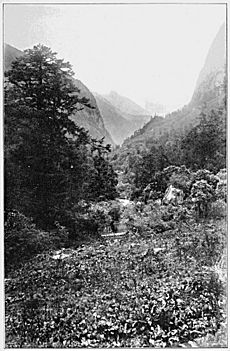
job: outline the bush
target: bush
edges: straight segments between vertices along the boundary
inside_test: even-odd
[[[217,176],[219,179],[219,181],[216,188],[216,197],[217,199],[221,199],[227,202],[227,174],[226,169],[221,169],[217,175]]]
[[[114,200],[108,201],[101,201],[96,203],[88,202],[83,201],[76,206],[68,212],[66,212],[66,216],[64,224],[69,230],[70,234],[70,240],[89,239],[93,237],[97,237],[104,232],[109,230],[111,223],[118,223],[120,216],[120,206],[119,202]]]
[[[27,217],[23,214],[15,210],[5,213],[5,218],[4,249],[5,265],[5,271],[7,274],[9,270],[17,268],[22,264],[36,255],[48,250],[61,248],[68,245],[68,238],[69,234],[65,227],[60,225],[58,222],[55,222],[56,228],[50,232],[42,231],[36,228],[36,226],[31,219]]]
[[[173,174],[170,178],[170,184],[174,187],[182,190],[186,196],[186,198],[189,194],[190,189],[191,185],[191,180],[189,175],[181,173],[182,174]]]
[[[218,219],[225,218],[227,215],[227,205],[225,201],[220,199],[218,199],[218,200],[212,203],[210,211],[209,216],[210,217],[214,219]]]
[[[208,170],[204,169],[201,169],[197,171],[197,172],[193,174],[193,182],[205,180],[213,189],[215,189],[219,181],[219,180],[218,176],[214,175],[213,173]]]
[[[148,237],[153,235],[157,233],[163,232],[172,228],[171,223],[165,220],[166,216],[172,216],[172,213],[169,213],[171,209],[167,209],[157,204],[150,200],[147,205],[145,205],[141,208],[136,204],[129,205],[124,211],[121,217],[122,224],[126,226],[128,230],[134,233],[139,235]]]
[[[212,221],[210,218],[208,222],[203,222],[196,224],[194,224],[185,231],[181,232],[180,237],[179,245],[184,254],[184,258],[185,262],[191,260],[196,262],[200,267],[207,266],[211,266],[216,264],[222,255],[224,248],[226,245],[226,229],[222,221]]]
[[[19,212],[17,211],[11,211],[6,214],[4,242],[5,268],[6,272],[10,269],[16,267],[30,258],[39,253],[47,249],[52,247],[51,241],[48,233],[40,231],[35,228],[35,224],[28,218]]]
[[[210,209],[211,202],[214,200],[214,189],[206,180],[202,179],[201,180],[197,180],[193,185],[191,191],[191,197],[194,204],[196,213],[199,218],[205,218],[208,216]]]

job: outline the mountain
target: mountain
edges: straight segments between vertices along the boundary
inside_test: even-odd
[[[19,50],[8,44],[5,44],[4,47],[4,70],[6,71],[10,69],[11,65],[11,64],[16,58],[21,56],[22,54],[23,56],[23,52]]]
[[[129,120],[125,119],[111,103],[102,96],[98,94],[94,93],[95,98],[100,111],[104,121],[106,129],[108,130],[116,144],[121,144],[124,140],[126,138],[132,134],[136,128],[135,127]]]
[[[198,77],[195,90],[192,99],[190,103],[191,106],[199,105],[203,103],[211,103],[211,100],[216,99],[218,100],[218,96],[222,96],[222,90],[226,67],[226,29],[224,23],[219,30],[209,50],[206,58],[205,63]]]
[[[77,88],[80,89],[80,97],[84,96],[89,99],[90,104],[94,108],[85,107],[80,111],[75,112],[71,117],[71,118],[76,124],[81,126],[88,130],[90,135],[95,138],[100,138],[105,137],[105,142],[114,145],[114,142],[111,137],[108,131],[106,130],[103,119],[101,115],[95,99],[93,95],[90,91],[80,80],[74,79],[74,82]],[[23,54],[23,52],[5,43],[4,50],[4,64],[5,70],[10,69],[12,63],[15,59]]]
[[[120,95],[114,91],[111,91],[110,94],[106,95],[103,96],[119,110],[123,113],[131,116],[136,115],[148,115],[148,112],[143,108],[128,98]]]
[[[135,127],[135,129],[141,128],[150,118],[151,117],[150,113],[127,97],[122,96],[117,93],[111,90],[110,94],[104,96],[117,110],[122,116],[128,120],[132,121]]]
[[[146,101],[145,104],[145,109],[150,113],[153,115],[159,115],[157,114],[163,115],[161,114],[165,115],[166,111],[167,111],[166,106],[163,105],[163,104],[151,102],[152,101]]]
[[[180,110],[178,110],[169,114],[164,118],[156,117],[153,118],[131,137],[124,142],[124,145],[138,144],[144,145],[153,142],[167,133],[174,134],[182,133],[186,132],[199,123],[199,117],[202,110],[208,111],[223,106],[223,102],[225,98],[225,85],[226,41],[225,25],[223,23],[209,50],[205,62],[205,63],[199,75],[191,101]]]
[[[209,50],[206,58],[205,63],[200,73],[197,81],[195,90],[197,90],[202,83],[210,73],[214,73],[220,70],[222,70],[225,65],[226,61],[226,29],[225,24],[222,24]]]
[[[78,89],[80,89],[80,97],[85,97],[89,99],[90,103],[93,108],[85,107],[80,111],[75,112],[71,119],[78,125],[82,126],[89,131],[90,135],[95,138],[100,138],[105,137],[105,142],[114,145],[114,141],[105,126],[104,121],[101,114],[94,96],[86,86],[79,80],[75,79],[74,81]]]
[[[110,94],[102,96],[102,95],[95,93],[94,94],[106,127],[113,139],[117,144],[120,144],[136,130],[139,130],[151,117],[147,111],[128,98],[120,95],[113,91]]]

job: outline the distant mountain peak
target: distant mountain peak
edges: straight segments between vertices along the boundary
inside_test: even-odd
[[[118,96],[119,95],[116,91],[112,90],[111,90],[109,94],[111,96]]]
[[[212,100],[218,100],[218,97],[222,95],[221,86],[224,80],[226,66],[226,27],[224,23],[220,28],[218,32],[211,45],[206,58],[205,63],[199,75],[194,93],[192,97],[190,104],[195,105],[201,105],[205,100],[205,103]]]
[[[96,93],[94,93],[97,103],[105,123],[105,127],[110,133],[114,141],[118,144],[122,144],[125,139],[131,135],[137,130],[141,128],[144,124],[146,122],[150,119],[150,115],[136,114],[130,114],[130,109],[127,108],[127,106],[130,102],[127,98],[121,97],[118,93],[114,92],[110,92],[110,94],[106,96],[102,96]],[[134,101],[130,103],[135,104]],[[129,111],[129,113],[126,112]]]
[[[5,71],[9,70],[13,61],[18,57],[19,57],[24,54],[23,53],[23,52],[10,45],[6,43],[4,45],[4,67]]]
[[[223,69],[226,61],[226,27],[225,23],[223,23],[214,39],[206,57],[206,59],[203,67],[200,73],[196,84],[196,88],[198,88],[201,83],[206,79],[206,77],[212,73]]]
[[[112,90],[108,95],[104,95],[105,98],[111,103],[119,110],[123,113],[131,115],[147,115],[149,114],[144,108],[140,106],[129,98],[121,95],[117,93],[118,92]]]

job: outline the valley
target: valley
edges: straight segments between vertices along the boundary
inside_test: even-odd
[[[132,100],[114,91],[104,95],[93,92],[80,80],[75,78],[70,64],[58,59],[51,49],[41,44],[23,52],[7,44],[4,52],[5,74],[4,118],[5,144],[5,207],[4,230],[5,310],[5,347],[10,348],[166,348],[227,347],[227,139],[226,66],[225,29],[222,25],[210,48],[190,102],[182,108],[164,116],[153,115]]]

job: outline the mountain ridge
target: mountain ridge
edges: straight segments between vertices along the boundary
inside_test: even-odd
[[[148,113],[147,111],[132,100],[130,98],[123,96],[112,90],[109,94],[103,96],[119,110],[123,113],[125,114],[126,113],[129,115],[148,115]]]
[[[121,145],[124,140],[128,137],[132,135],[132,133],[141,128],[144,124],[150,120],[151,116],[147,111],[130,99],[126,97],[120,95],[113,91],[108,95],[101,95],[95,92],[94,94],[102,116],[107,130],[109,131],[113,139],[117,144]]]
[[[132,124],[120,114],[114,106],[106,99],[102,96],[96,93],[94,93],[95,98],[100,111],[104,121],[106,129],[108,130],[116,144],[121,144],[126,137],[132,134],[133,130]]]
[[[205,62],[201,70],[197,80],[195,90],[197,89],[202,82],[206,77],[208,75],[214,71],[218,70],[222,67],[224,67],[226,58],[226,31],[225,24],[223,23],[220,28],[215,37],[210,47],[206,56]]]
[[[190,102],[181,109],[166,115],[164,120],[152,119],[133,135],[129,138],[125,140],[123,145],[129,145],[133,143],[142,144],[146,144],[147,141],[153,141],[166,133],[182,133],[189,130],[199,123],[199,117],[202,110],[208,111],[211,109],[215,109],[222,106],[225,95],[224,81],[225,77],[226,46],[225,37],[225,27],[223,24],[219,30],[210,47],[205,62],[206,66],[204,65],[199,75],[193,95]]]

